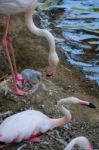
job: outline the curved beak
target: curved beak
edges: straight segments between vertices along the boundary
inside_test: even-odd
[[[53,66],[49,68],[48,71],[47,75],[46,76],[50,77],[50,76],[54,77],[56,74],[56,66]]]
[[[97,107],[92,103],[86,101],[82,101],[82,99],[79,103],[80,105],[84,105],[90,108],[94,108],[93,109]]]

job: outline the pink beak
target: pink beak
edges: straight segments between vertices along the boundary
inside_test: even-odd
[[[84,105],[91,108],[96,108],[96,106],[92,103],[85,101],[81,100],[79,103],[80,105]]]
[[[53,66],[49,68],[48,71],[47,76],[53,76],[53,78],[56,74],[56,66]]]

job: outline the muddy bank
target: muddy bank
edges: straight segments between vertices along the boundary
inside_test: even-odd
[[[71,122],[66,126],[62,128],[57,128],[52,132],[57,132],[57,136],[61,136],[62,141],[69,143],[70,139],[76,137],[80,135],[84,135],[88,137],[93,145],[94,149],[99,149],[99,107],[98,109],[99,103],[99,96],[97,91],[94,91],[94,88],[86,81],[82,79],[80,73],[77,69],[72,67],[65,61],[64,55],[57,47],[58,56],[59,54],[60,61],[55,78],[50,78],[45,76],[42,82],[46,87],[47,91],[41,85],[36,93],[32,94],[31,93],[24,97],[18,96],[9,92],[5,97],[1,90],[0,97],[0,113],[10,110],[14,113],[21,111],[25,109],[32,108],[39,110],[43,112],[47,115],[51,117],[58,117],[62,114],[57,110],[56,106],[58,99],[70,96],[75,96],[81,99],[90,101],[94,103],[98,107],[92,111],[92,109],[84,108],[73,106],[69,107],[73,115]],[[36,36],[29,32],[25,26],[23,20],[23,15],[19,17],[15,16],[13,26],[11,30],[12,31],[14,47],[15,47],[15,53],[18,70],[19,72],[26,68],[31,68],[36,69],[40,71],[45,75],[48,67],[48,44],[46,40],[42,38]],[[41,136],[41,143],[25,143],[28,145],[24,149],[34,149],[32,150],[40,149],[44,149],[59,150],[64,149],[65,145],[55,139],[52,138],[45,134]],[[2,63],[0,58],[0,65],[3,64],[2,69],[0,68],[1,77],[6,74],[8,74],[7,76],[9,79],[10,72],[7,62],[3,59],[2,60],[6,63]],[[1,16],[0,23],[1,21],[0,28],[0,40],[3,32],[3,26],[5,22],[5,18]],[[8,149],[9,150],[15,150],[24,143],[20,143],[22,144],[17,144],[9,146],[8,148],[4,148],[4,150]],[[2,47],[0,42],[0,48],[1,58],[5,59]],[[1,118],[1,120],[5,118]]]

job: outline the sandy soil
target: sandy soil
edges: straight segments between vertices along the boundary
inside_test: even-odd
[[[17,96],[16,94],[9,91],[5,97],[1,89],[0,94],[0,113],[8,111],[12,111],[12,114],[29,108],[33,108],[41,111],[52,118],[62,116],[62,114],[57,110],[56,106],[59,99],[64,98],[70,96],[74,96],[79,98],[85,100],[89,101],[95,104],[98,107],[95,109],[91,109],[83,107],[75,106],[70,106],[71,111],[73,116],[71,122],[66,126],[59,128],[57,128],[51,132],[54,134],[57,134],[56,139],[52,138],[45,134],[41,136],[41,143],[32,143],[26,142],[18,144],[8,146],[7,148],[4,148],[4,150],[17,150],[21,145],[26,144],[23,149],[26,150],[31,149],[36,150],[38,149],[62,150],[65,146],[71,139],[80,135],[83,135],[89,138],[94,148],[95,149],[99,149],[99,97],[98,90],[96,91],[89,82],[84,80],[81,75],[78,69],[71,66],[66,62],[64,54],[57,48],[57,51],[60,59],[60,63],[57,69],[57,73],[55,78],[45,77],[48,66],[48,44],[46,40],[42,38],[36,36],[29,32],[27,28],[25,27],[24,22],[23,16],[19,17],[16,16],[14,19],[14,23],[12,29],[13,40],[15,51],[16,60],[18,69],[19,72],[26,68],[30,68],[35,69],[40,71],[44,74],[44,78],[42,80],[38,90],[34,94],[30,93],[23,97]],[[0,77],[7,74],[7,78],[9,79],[9,75],[11,74],[4,56],[3,49],[0,42]],[[3,26],[5,22],[5,18],[0,15],[0,40],[3,34]],[[0,118],[1,122],[7,116]],[[42,85],[42,84],[46,87],[46,91]]]

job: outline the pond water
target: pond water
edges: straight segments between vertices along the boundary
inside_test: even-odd
[[[59,4],[56,4],[54,0],[54,3],[49,7],[47,9],[49,8],[49,14],[48,12],[49,18],[48,25],[50,29],[52,29],[56,38],[56,41],[58,45],[62,50],[64,52],[68,53],[68,57],[66,59],[69,63],[75,66],[80,69],[83,73],[84,77],[92,81],[99,87],[99,1],[97,0],[64,0],[57,3]]]

